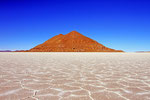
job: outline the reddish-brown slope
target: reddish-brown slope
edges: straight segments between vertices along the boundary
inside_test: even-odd
[[[29,50],[29,52],[124,52],[120,50],[116,50],[108,48],[97,42],[96,41],[89,38],[75,31],[73,31],[65,35],[63,35],[61,34],[54,37],[48,40],[42,44],[39,45]]]

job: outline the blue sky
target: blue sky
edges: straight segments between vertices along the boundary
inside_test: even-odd
[[[149,40],[150,34],[150,0],[0,0],[0,50],[26,50],[31,48],[37,45],[42,43],[52,37],[59,34],[66,34],[71,31],[75,30],[86,36],[91,38],[108,47],[115,49],[120,49],[128,52],[137,51],[150,51],[150,38]]]

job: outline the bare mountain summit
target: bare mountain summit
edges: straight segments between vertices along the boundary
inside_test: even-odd
[[[42,44],[38,45],[35,47],[27,51],[32,52],[124,52],[121,50],[117,50],[111,49],[99,43],[94,40],[91,39],[75,31],[73,31],[65,35],[61,34],[58,35],[53,37],[50,39],[46,41]]]

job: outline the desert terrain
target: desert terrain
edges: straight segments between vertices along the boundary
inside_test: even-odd
[[[0,54],[0,100],[150,100],[150,53],[90,53],[81,53],[73,52],[67,53],[43,52],[5,52]]]

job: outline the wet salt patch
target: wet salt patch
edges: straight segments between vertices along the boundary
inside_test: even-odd
[[[47,94],[40,94],[35,96],[57,96],[49,93]]]
[[[31,97],[27,97],[22,99],[20,100],[39,100],[37,98]]]
[[[45,89],[37,92],[36,95],[43,95],[47,94],[52,95],[57,95],[62,91],[54,90],[56,89],[47,88],[49,89]]]
[[[92,99],[88,96],[68,96],[70,97],[66,97],[59,100],[94,100]]]
[[[144,76],[141,78],[145,79],[149,79],[149,77],[148,76]]]
[[[24,84],[24,87],[32,90],[40,90],[45,89],[50,87],[50,85],[46,83],[43,84],[39,83],[32,83],[30,84]]]
[[[106,89],[103,87],[99,87],[90,85],[86,85],[82,87],[82,88],[91,92],[95,92],[100,91]]]
[[[57,95],[61,97],[66,97],[70,95],[72,93],[68,91],[62,91]]]
[[[142,89],[146,91],[150,91],[150,87],[140,87],[140,89]]]
[[[92,95],[91,95],[93,99],[94,100],[100,100],[98,99],[105,100],[127,100],[125,98],[113,92],[105,91],[102,92],[92,93]]]
[[[138,95],[142,95],[146,94],[150,95],[150,90],[149,92],[145,92],[135,93]]]
[[[50,88],[58,91],[63,91],[63,89],[57,88]]]
[[[36,100],[60,100],[60,97],[58,96],[52,96],[46,95],[48,96],[39,96],[35,97],[39,99]]]
[[[133,92],[125,89],[121,89],[125,92],[131,94]]]
[[[13,94],[21,90],[21,88],[13,90],[11,90],[4,93],[1,93],[0,96],[4,96],[8,95]]]

